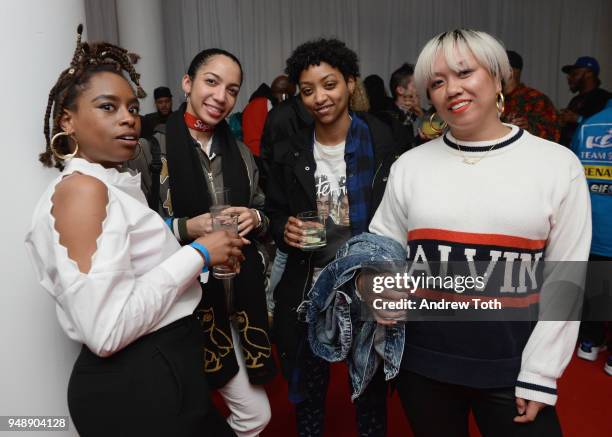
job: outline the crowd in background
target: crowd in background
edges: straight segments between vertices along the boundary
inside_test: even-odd
[[[109,43],[82,43],[80,27],[74,57],[50,93],[45,122],[46,150],[39,156],[42,163],[63,171],[40,199],[26,242],[42,284],[56,300],[60,324],[69,337],[84,344],[69,381],[68,400],[72,418],[81,435],[108,435],[120,428],[134,435],[259,435],[272,418],[265,387],[280,369],[289,386],[289,401],[295,405],[298,436],[322,436],[325,420],[347,420],[324,410],[332,361],[347,361],[359,435],[375,437],[387,434],[387,393],[396,389],[415,436],[465,436],[470,410],[484,436],[536,435],[561,436],[560,422],[556,414],[557,384],[575,348],[580,323],[575,320],[543,322],[404,323],[376,309],[371,320],[359,319],[354,304],[367,300],[373,278],[366,268],[366,260],[495,261],[513,254],[529,261],[612,261],[612,152],[612,95],[600,86],[598,60],[586,55],[561,68],[575,97],[559,111],[547,96],[522,82],[523,58],[484,32],[458,28],[432,38],[414,63],[403,63],[386,80],[374,74],[361,79],[358,55],[338,39],[317,39],[300,44],[287,58],[285,73],[257,87],[242,110],[234,108],[244,79],[240,59],[225,50],[211,47],[195,55],[180,82],[186,99],[174,110],[171,89],[162,85],[153,91],[157,112],[140,116],[137,99],[145,95],[128,52]],[[584,323],[577,356],[593,361],[605,346],[605,323]],[[523,296],[517,290],[503,296],[518,311],[532,312],[539,302],[538,289]],[[224,420],[210,403],[210,390],[218,391],[231,412]],[[436,289],[418,298],[435,300],[448,295]],[[400,300],[392,291],[382,296],[388,303]],[[612,354],[604,369],[612,376]]]

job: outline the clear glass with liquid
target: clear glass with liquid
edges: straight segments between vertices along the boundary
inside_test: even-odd
[[[233,234],[238,234],[238,216],[225,213],[222,207],[221,211],[213,212],[213,208],[211,208],[212,222],[213,231],[224,230],[228,231]],[[212,275],[218,279],[225,279],[234,277],[236,274],[235,268],[225,265],[216,265],[212,267]]]
[[[303,224],[303,229],[305,233],[303,247],[302,245],[302,250],[309,251],[316,250],[325,246],[326,246],[326,236],[325,219],[323,215],[318,213],[318,211],[307,211],[298,214],[297,217]]]

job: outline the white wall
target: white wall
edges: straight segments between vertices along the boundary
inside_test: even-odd
[[[136,53],[141,56],[135,69],[141,74],[140,83],[144,90],[148,93],[147,97],[140,102],[141,113],[145,114],[156,111],[154,104],[153,90],[160,86],[167,86],[167,81],[165,59],[165,50],[163,26],[161,0],[130,0],[116,2],[118,26],[119,44],[130,52]]]
[[[44,150],[43,119],[49,91],[61,71],[69,64],[74,48],[77,24],[84,21],[85,14],[83,0],[15,0],[0,2],[0,14],[2,21],[0,28],[0,51],[3,60],[0,72],[3,100],[0,110],[2,160],[4,165],[0,178],[3,199],[0,226],[0,275],[3,279],[0,294],[0,415],[68,415],[66,389],[69,375],[79,347],[68,339],[59,328],[52,299],[38,284],[25,251],[23,240],[29,226],[34,205],[51,179],[57,174],[56,170],[44,169],[37,159],[38,153]],[[72,425],[70,431],[52,433],[58,436],[77,436]],[[41,432],[20,432],[13,435],[26,436],[41,436]]]

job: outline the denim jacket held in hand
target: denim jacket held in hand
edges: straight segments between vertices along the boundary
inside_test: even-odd
[[[347,361],[352,388],[352,399],[357,398],[365,389],[383,360],[385,379],[389,380],[395,377],[399,371],[404,346],[405,334],[404,324],[386,326],[378,324],[374,321],[362,321],[360,317],[360,301],[355,289],[355,275],[362,267],[383,261],[406,262],[406,250],[392,238],[366,233],[350,238],[337,252],[336,259],[323,269],[308,295],[308,299],[300,305],[302,310],[307,312],[308,338],[313,353],[329,362]]]

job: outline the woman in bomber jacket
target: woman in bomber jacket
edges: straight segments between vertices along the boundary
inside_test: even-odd
[[[230,188],[231,213],[238,216],[238,230],[240,235],[250,241],[267,232],[268,220],[263,212],[264,196],[258,185],[258,172],[253,157],[246,146],[235,139],[224,119],[233,108],[242,82],[242,69],[237,57],[221,49],[207,49],[195,56],[182,83],[188,101],[169,117],[165,128],[156,132],[152,140],[143,143],[143,153],[128,165],[139,170],[143,176],[143,186],[152,208],[158,210],[179,240],[184,243],[212,231],[210,208],[213,198],[211,193],[221,188]],[[270,420],[271,414],[266,392],[262,386],[273,378],[275,370],[269,337],[262,259],[253,244],[247,244],[243,253],[245,258],[240,267],[240,273],[231,279],[235,291],[233,307],[228,309],[223,282],[211,276],[203,286],[203,298],[195,313],[201,323],[205,358],[202,368],[211,386],[218,389],[231,411],[228,422],[238,437],[258,436]],[[154,166],[155,160],[160,164],[156,172]]]

